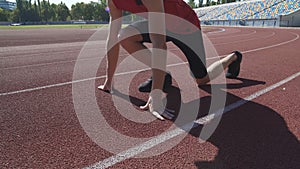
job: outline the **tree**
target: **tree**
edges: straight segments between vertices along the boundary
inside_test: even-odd
[[[0,17],[1,21],[5,21],[9,20],[15,22],[28,22],[26,21],[34,22],[47,21],[45,22],[52,21],[66,21],[71,15],[71,19],[78,20],[84,19],[85,20],[90,20],[109,21],[109,13],[105,10],[106,6],[106,0],[100,0],[100,3],[91,2],[87,4],[83,3],[77,3],[71,7],[71,12],[68,8],[62,1],[59,5],[54,4],[50,4],[49,0],[16,0],[17,8],[12,11],[4,11],[3,8],[0,12]]]
[[[97,3],[95,7],[96,8],[94,12],[94,20],[103,21],[108,22],[109,20],[109,14],[105,9],[106,7],[105,2],[102,2],[106,0],[101,0],[103,1],[99,4]]]
[[[56,14],[57,9],[57,5],[53,3],[50,5],[49,12],[50,20],[53,21],[57,21],[57,12]]]
[[[203,7],[203,0],[199,0],[198,5],[198,7]]]
[[[95,8],[94,2],[90,2],[89,4],[85,4],[84,7],[84,18],[82,19],[87,20],[93,20],[94,18],[93,19]]]
[[[10,15],[10,20],[13,22],[20,22],[20,13],[18,9],[17,8],[13,10]]]
[[[15,14],[18,14],[18,21],[16,22],[20,22],[24,21],[24,15],[25,11],[23,3],[23,0],[16,0],[17,8],[18,12],[15,12]]]
[[[47,21],[51,18],[50,13],[50,9],[49,11],[50,6],[49,2],[45,0],[43,0],[41,6],[41,11],[40,15],[43,22],[44,21],[49,22]]]
[[[40,17],[41,15],[41,5],[40,0],[36,0],[38,1],[38,9],[39,13],[38,13]]]
[[[191,8],[196,8],[196,4],[195,4],[194,0],[189,0],[188,3]]]
[[[58,21],[66,21],[68,17],[69,16],[70,16],[69,10],[67,6],[65,5],[66,4],[61,2],[61,4],[58,4],[57,9],[57,17]]]
[[[34,21],[40,21],[40,17],[39,8],[35,0],[33,5],[34,17]]]
[[[82,2],[80,3],[76,3],[76,4],[71,6],[71,18],[74,20],[79,20],[83,19],[84,13],[84,3]]]
[[[210,6],[211,2],[211,0],[207,0],[206,2],[206,6]]]
[[[35,21],[39,21],[39,15],[36,11],[34,6],[32,5],[31,0],[27,1],[28,0],[16,0],[17,6],[17,7],[11,14],[11,20],[13,20],[14,22],[18,22]],[[15,16],[16,15],[18,16]]]
[[[0,21],[9,21],[9,17],[10,11],[0,8]]]

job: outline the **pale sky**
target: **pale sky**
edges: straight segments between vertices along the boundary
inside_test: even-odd
[[[52,3],[59,4],[61,2],[65,3],[68,7],[70,10],[72,5],[72,4],[76,4],[77,2],[81,2],[88,3],[92,1],[94,2],[98,2],[98,0],[49,0],[51,4]],[[196,3],[198,3],[198,0],[195,0]],[[204,3],[206,3],[206,0],[204,0]],[[189,0],[184,0],[187,1]],[[32,1],[33,3],[33,0]]]
[[[98,2],[98,0],[49,0],[50,4],[52,3],[59,4],[62,2],[66,4],[70,10],[72,5],[77,3],[77,2],[81,3],[80,2],[88,3],[92,1],[94,2]]]

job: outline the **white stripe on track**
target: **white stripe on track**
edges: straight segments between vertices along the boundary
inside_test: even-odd
[[[54,64],[58,64],[71,63],[76,61],[80,61],[96,59],[98,58],[88,58],[90,59],[73,60],[65,61],[61,61],[48,63],[34,64],[30,65],[18,66],[12,67],[0,68],[0,70],[8,70],[22,68],[35,67],[42,66],[46,66]],[[245,51],[242,53],[247,53],[256,51],[270,48],[275,47],[289,43],[294,41],[298,39],[299,37],[299,35],[295,33],[289,32],[296,35],[296,38],[289,41],[288,41],[273,45],[260,48],[253,49],[251,50]],[[210,58],[207,58],[207,60],[215,59],[218,58],[218,57],[214,57]],[[221,44],[213,44],[216,45],[221,45],[224,43],[219,43]],[[177,49],[173,49],[170,51],[175,50]],[[221,57],[225,56],[226,55],[222,55]],[[274,34],[270,35],[273,36],[273,35]],[[266,36],[265,38],[267,38]],[[235,43],[234,41],[233,43]]]
[[[93,80],[98,79],[105,78],[106,76],[107,75],[103,75],[101,76],[89,78],[78,80],[71,81],[67,82],[54,84],[50,85],[43,86],[32,88],[22,90],[12,91],[13,92],[0,93],[0,96],[3,96],[17,94],[28,92],[39,90],[50,88],[63,86],[72,84],[81,82]],[[116,72],[115,76],[125,75],[135,73],[142,72],[140,71],[152,70],[149,68],[144,68],[146,69],[141,69],[132,71],[117,73]],[[183,62],[179,63],[167,65],[167,67],[171,67],[181,65],[186,64],[186,62]]]
[[[217,34],[218,33],[225,32],[226,29],[222,28],[221,27],[219,31],[214,31],[206,33],[207,34]]]
[[[30,45],[18,46],[0,47],[0,53],[8,53],[12,51],[15,52],[33,51],[39,50],[52,49],[62,48],[73,47],[79,47],[85,44],[84,40],[83,42],[70,42],[60,43],[44,44]],[[0,57],[1,58],[8,58],[6,57]]]
[[[86,81],[93,80],[107,77],[103,75],[104,76],[92,77],[94,78],[89,78],[73,81],[62,83],[55,84],[38,87],[15,91],[10,92],[0,93],[0,96],[4,96],[8,95],[17,94],[21,93],[34,91],[44,89],[55,87],[57,87],[71,84]],[[277,44],[263,47],[250,50],[246,51],[242,51],[242,53],[248,53],[257,51],[271,48],[276,47],[290,43],[299,39],[299,35],[295,33],[291,32],[289,32],[295,35],[297,36],[293,39]],[[134,73],[141,72],[139,71],[151,70],[147,68],[148,69],[143,69],[132,71],[119,73],[115,75],[117,76],[120,75],[124,75]],[[179,65],[187,64],[187,62],[181,62],[183,63],[179,63],[167,65],[167,67],[171,67]],[[215,59],[226,56],[227,55],[222,55],[224,56],[219,56],[208,58],[208,60]]]
[[[223,28],[225,29],[224,33],[220,34],[214,34],[208,35],[212,38],[215,38],[217,36],[221,37],[226,36],[230,35],[229,36],[233,34],[240,33],[241,31],[241,29],[231,28],[232,29],[228,29],[232,31],[227,31],[227,29]]]
[[[197,120],[191,123],[186,124],[182,127],[181,128],[177,128],[168,132],[163,133],[152,139],[146,142],[135,147],[133,147],[127,150],[98,162],[88,167],[85,167],[85,169],[104,169],[112,166],[118,163],[135,156],[158,145],[158,144],[162,143],[179,135],[184,133],[186,128],[187,129],[191,129],[196,127],[199,125],[194,125],[195,123],[198,124],[204,124],[215,118],[220,116],[234,109],[239,107],[256,98],[282,85],[300,76],[300,72],[297,72],[287,78],[272,85],[242,99],[225,107],[224,109],[216,111],[215,113],[208,115]]]
[[[288,32],[297,36],[295,37],[297,38],[291,39],[291,40],[276,44],[264,47],[254,49],[245,51],[242,52],[244,53],[248,53],[257,51],[271,48],[276,47],[290,43],[299,39],[299,35],[295,33],[291,32]]]
[[[78,61],[86,61],[95,59],[95,60],[100,58],[96,57],[92,57],[90,58],[83,59],[69,60],[65,61],[61,61],[46,63],[34,64],[28,65],[18,66],[12,67],[0,68],[0,70],[5,70],[18,69],[22,68],[35,67],[46,66],[50,65],[61,64],[70,63]]]
[[[257,40],[269,38],[273,36],[275,36],[276,33],[274,32],[272,32],[272,34],[262,37],[256,38],[248,38],[243,40],[228,42],[220,43],[212,44],[215,46],[223,45],[232,44],[243,42],[249,42],[247,41]]]
[[[8,56],[3,56],[5,57],[0,56],[0,59],[6,59],[15,58],[19,59],[20,58],[24,58],[29,55],[30,56],[43,56],[43,54],[51,52],[55,54],[63,53],[65,51],[59,51],[59,49],[64,50],[68,50],[68,48],[79,47],[81,47],[78,51],[78,53],[85,44],[86,46],[86,41],[82,41],[84,42],[78,42],[62,43],[44,44],[34,45],[20,46],[0,47],[0,54],[3,53],[5,53],[5,55],[10,55]],[[101,44],[99,45],[105,44],[106,41],[102,40],[96,40],[94,41],[89,41],[89,44],[87,45],[96,45],[94,46]],[[30,54],[23,53],[25,52],[31,52],[31,54],[29,53]],[[76,52],[75,50],[73,51],[66,51],[69,52]],[[96,49],[100,49],[102,48],[98,48]],[[13,54],[10,53],[13,52]]]
[[[249,36],[257,33],[257,32],[255,29],[253,32],[244,34],[232,35],[229,34],[229,36],[225,36],[211,37],[212,38],[208,37],[210,40],[213,39],[220,39],[229,38],[230,36],[230,38],[234,37],[238,37]]]
[[[0,70],[7,70],[16,69],[23,68],[34,67],[45,66],[57,64],[62,64],[75,62],[80,61],[97,60],[99,60],[99,57],[87,57],[84,59],[79,59],[73,60],[61,61],[46,63],[35,64],[27,65],[20,66],[10,67],[0,68]],[[123,55],[119,55],[119,57],[126,56],[129,54],[121,54]],[[176,51],[179,49],[173,48],[175,49],[170,49],[170,51]],[[79,49],[78,53],[80,51]],[[100,47],[99,49],[101,49]]]

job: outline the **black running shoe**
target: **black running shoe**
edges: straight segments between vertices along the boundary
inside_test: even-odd
[[[228,70],[226,74],[226,77],[229,78],[237,78],[238,74],[239,76],[240,70],[240,66],[242,59],[242,53],[241,53],[238,51],[234,51],[233,54],[234,52],[237,56],[237,60],[234,61],[229,65]]]
[[[152,78],[151,76],[148,80],[139,85],[138,90],[141,92],[151,92],[152,84]],[[167,89],[172,86],[172,77],[170,73],[166,73],[165,78],[164,84],[163,87],[163,91],[166,92],[167,92]]]

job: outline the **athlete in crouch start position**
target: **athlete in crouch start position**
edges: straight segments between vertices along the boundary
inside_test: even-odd
[[[116,69],[119,55],[119,49],[120,45],[130,54],[138,60],[152,68],[152,77],[138,87],[140,92],[150,92],[148,101],[145,106],[140,107],[144,110],[149,109],[151,113],[159,119],[164,120],[163,116],[167,118],[173,118],[165,113],[162,104],[162,97],[163,91],[172,85],[172,78],[170,74],[166,72],[166,51],[166,42],[172,41],[184,54],[188,61],[191,72],[197,85],[202,85],[207,83],[218,76],[227,68],[226,78],[235,78],[239,75],[242,56],[241,52],[235,51],[218,61],[212,64],[206,69],[206,60],[200,24],[197,16],[193,9],[182,0],[107,0],[110,16],[109,33],[107,41],[107,66],[106,79],[103,85],[98,86],[98,89],[110,92],[112,88],[113,77]],[[144,16],[145,20],[135,22],[122,29],[121,24],[122,11],[127,11],[136,14]],[[151,51],[143,44],[145,42],[152,43],[153,48]],[[161,14],[167,15],[163,18]]]

